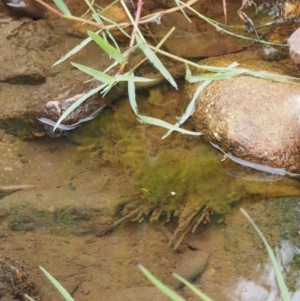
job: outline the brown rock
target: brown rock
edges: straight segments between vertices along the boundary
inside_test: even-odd
[[[240,76],[224,80],[214,81],[202,92],[197,101],[193,118],[195,127],[204,134],[205,139],[214,144],[230,156],[247,161],[269,167],[280,168],[276,172],[300,173],[300,155],[299,151],[300,143],[300,86],[275,82],[248,76]],[[270,70],[270,65],[262,61],[254,63],[262,70]],[[188,98],[190,99],[197,85],[188,88]],[[272,65],[279,69],[280,65]],[[261,166],[252,166],[259,168],[265,168]]]
[[[150,24],[151,31],[156,33],[157,37],[161,40],[165,36],[172,27],[176,28],[175,32],[165,41],[164,46],[168,52],[180,57],[185,57],[189,58],[194,57],[208,57],[217,56],[229,53],[239,52],[249,44],[248,40],[236,39],[228,35],[225,35],[205,23],[197,18],[191,18],[192,22],[189,22],[181,12],[174,12],[176,13],[169,14],[162,17],[161,24],[156,24],[154,23]]]

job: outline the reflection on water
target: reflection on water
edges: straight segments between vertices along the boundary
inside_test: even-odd
[[[254,269],[252,277],[249,279],[243,279],[239,281],[234,289],[234,296],[232,296],[231,300],[248,301],[273,301],[282,300],[281,297],[276,278],[274,269],[270,261],[264,265],[257,265]],[[287,283],[289,291],[291,295],[291,300],[296,301],[300,300],[300,271],[292,269],[291,265],[294,258],[299,256],[299,250],[292,243],[287,240],[282,240],[275,248],[275,255],[281,271],[283,274],[285,279],[289,276],[294,280],[292,284]]]

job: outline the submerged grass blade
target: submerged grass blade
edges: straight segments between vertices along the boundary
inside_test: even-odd
[[[36,301],[36,300],[32,298],[26,294],[25,293],[25,297],[30,301]]]
[[[182,129],[169,123],[159,119],[147,116],[141,115],[138,112],[138,108],[136,100],[135,85],[133,80],[128,80],[128,89],[129,101],[132,109],[135,114],[141,122],[161,127],[174,131],[174,130],[180,132],[184,134],[195,135],[200,135],[203,133],[190,131],[188,130]],[[130,77],[134,79],[134,76],[132,72],[129,76]]]
[[[74,301],[74,300],[64,287],[48,272],[42,267],[41,266],[39,267],[46,276],[50,281],[56,288],[59,291],[66,301]]]
[[[152,117],[150,117],[142,115],[138,115],[136,116],[140,119],[139,120],[145,123],[161,127],[168,129],[172,131],[177,131],[182,133],[183,134],[187,134],[197,136],[199,136],[203,134],[200,132],[195,132],[183,129],[179,127],[173,125],[165,121]]]
[[[176,292],[169,288],[160,281],[155,277],[145,268],[141,265],[139,264],[138,266],[139,268],[142,272],[148,279],[151,282],[162,292],[172,300],[175,301],[185,301],[181,296],[176,293]]]
[[[213,301],[212,299],[202,292],[192,284],[188,281],[182,277],[176,274],[173,274],[174,277],[180,281],[192,291],[199,297],[203,300],[206,301]]]
[[[282,297],[284,301],[291,301],[290,295],[289,293],[279,266],[273,251],[267,241],[260,229],[257,226],[252,219],[248,214],[242,207],[240,210],[249,221],[256,231],[262,240],[267,250],[268,254],[269,257],[272,263],[275,273],[277,281]]]

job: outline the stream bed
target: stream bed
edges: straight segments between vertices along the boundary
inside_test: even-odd
[[[294,301],[299,299],[300,205],[300,179],[259,172],[235,163],[200,137],[184,135],[175,132],[165,139],[161,139],[166,129],[140,123],[134,115],[126,95],[110,105],[96,118],[64,136],[54,138],[36,133],[34,141],[20,139],[19,123],[17,134],[11,124],[0,129],[0,186],[21,185],[33,185],[25,189],[13,192],[0,191],[0,257],[16,259],[35,286],[29,293],[37,300],[63,300],[38,267],[42,266],[54,276],[77,301],[120,300],[169,300],[143,276],[138,267],[140,263],[167,285],[178,291],[187,300],[200,300],[192,293],[171,276],[174,272],[189,280],[214,300],[281,300],[275,277],[263,243],[239,208],[244,208],[256,223],[275,252]],[[137,99],[140,113],[173,123],[182,115],[185,104],[183,79],[178,78],[178,92],[165,83],[156,86],[138,90]],[[7,111],[9,106],[18,107],[15,101],[23,92],[25,100],[33,93],[34,97],[42,95],[35,86],[21,84],[1,83],[0,102]],[[60,34],[66,41],[49,48],[49,60],[54,61],[70,47],[80,42],[80,38],[66,38],[66,32]],[[97,48],[93,46],[77,57],[81,63],[91,62]],[[245,55],[252,51],[256,57],[260,51],[261,46],[256,44],[242,45]],[[51,76],[72,68],[67,61],[63,66],[52,70]],[[59,34],[59,19],[51,18],[55,33]],[[184,127],[193,131],[193,125],[188,121]],[[240,60],[244,52],[238,52],[235,59]],[[286,65],[293,65],[288,58],[282,61]],[[239,5],[237,1],[230,10],[234,12]],[[9,98],[3,97],[10,90]],[[80,10],[74,1],[74,9]]]

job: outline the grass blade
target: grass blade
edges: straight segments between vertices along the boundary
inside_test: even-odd
[[[212,81],[212,79],[208,80],[206,80],[200,85],[199,85],[194,94],[192,99],[183,115],[182,115],[178,121],[174,126],[179,128],[189,117],[193,114],[195,106],[195,103],[198,97],[205,87],[209,85]],[[186,80],[189,82],[193,82],[194,77],[191,72],[190,68],[186,64]],[[238,62],[234,62],[227,67],[230,72],[232,68],[238,67]],[[171,128],[162,138],[163,139],[164,139],[169,136],[172,132]]]
[[[70,63],[74,66],[80,70],[92,76],[99,81],[109,85],[113,84],[115,81],[116,80],[112,77],[102,72],[86,66],[76,63]]]
[[[201,81],[208,80],[206,81],[220,80],[230,78],[244,73],[244,70],[240,69],[235,69],[237,70],[228,70],[228,72],[219,73],[211,75],[205,75],[191,76],[188,81],[190,83],[195,83]]]
[[[126,74],[122,74],[124,75],[117,75],[116,74],[115,79],[118,83],[118,81],[125,81],[142,82],[149,82],[155,80],[153,79],[152,79],[141,77],[136,76],[132,77],[133,76]]]
[[[106,53],[119,63],[121,64],[122,63],[125,61],[125,58],[122,53],[119,52],[116,48],[111,45],[106,41],[102,38],[92,31],[87,31],[88,35],[103,49]]]
[[[159,119],[147,116],[141,115],[138,112],[138,108],[136,100],[135,87],[134,81],[132,80],[128,80],[128,90],[129,100],[131,107],[133,111],[141,122],[154,125],[168,129],[174,131],[174,130],[180,132],[184,134],[196,135],[200,135],[203,133],[190,131],[188,130],[182,129],[169,123]],[[129,76],[134,79],[134,76],[132,72]]]
[[[131,107],[133,111],[136,115],[139,115],[138,111],[138,107],[136,101],[136,94],[134,81],[130,81],[129,79],[128,84],[128,90],[129,100]],[[134,73],[132,72],[129,76],[133,78],[134,77]]]
[[[73,112],[76,108],[88,98],[106,87],[108,86],[105,84],[91,90],[87,93],[81,97],[68,108],[57,121],[53,131],[54,132],[57,128],[68,115]]]
[[[32,298],[26,294],[25,293],[25,296],[28,300],[32,301],[36,301],[36,300]]]
[[[202,135],[202,133],[200,132],[195,132],[183,129],[179,127],[173,125],[165,121],[152,117],[142,115],[138,115],[136,116],[140,119],[139,120],[145,123],[154,125],[168,129],[173,131],[177,131],[182,133],[191,135],[198,136]]]
[[[53,1],[60,10],[64,15],[71,16],[71,12],[70,11],[66,5],[62,0],[53,0]]]
[[[268,254],[269,257],[271,261],[275,272],[276,278],[282,297],[284,301],[291,301],[291,299],[286,285],[275,256],[273,251],[267,241],[263,234],[246,211],[242,208],[240,210],[249,221],[256,231],[262,240],[267,250]]]
[[[52,65],[52,67],[57,65],[61,63],[72,56],[73,55],[80,51],[83,48],[89,43],[93,40],[89,37],[87,37],[87,38],[74,47],[73,49],[66,54],[64,55],[57,61]],[[101,32],[102,30],[103,29],[96,31],[97,34]]]
[[[203,300],[206,301],[213,301],[212,299],[202,292],[192,284],[188,281],[180,276],[176,274],[173,274],[173,276],[183,283],[186,286],[192,291],[199,297]]]
[[[143,52],[144,54],[148,59],[154,66],[154,67],[158,69],[161,74],[165,77],[167,81],[169,81],[171,85],[175,87],[175,89],[178,89],[177,85],[175,81],[169,72],[159,59],[156,54],[152,51],[146,43],[147,42],[143,42],[141,38],[140,38],[139,35],[136,36],[139,47]]]
[[[181,296],[176,293],[176,292],[169,288],[160,281],[155,277],[145,268],[141,265],[139,264],[138,266],[139,268],[146,277],[162,292],[172,300],[175,301],[185,301]]]
[[[46,276],[50,281],[56,288],[59,291],[66,301],[74,301],[74,300],[64,287],[48,272],[42,267],[41,266],[39,267]]]

